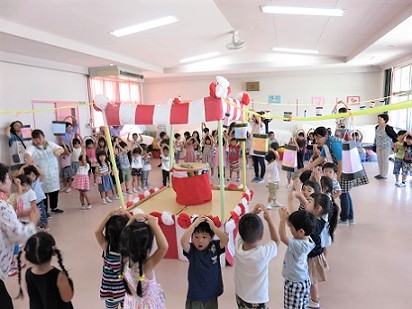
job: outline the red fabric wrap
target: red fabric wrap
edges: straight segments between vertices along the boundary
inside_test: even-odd
[[[153,124],[153,118],[155,105],[138,105],[136,109],[135,116],[135,123],[138,124],[145,125],[149,125]]]
[[[105,111],[106,115],[108,124],[110,126],[120,125],[120,116],[119,112],[120,108],[120,103],[108,103]]]
[[[205,203],[212,200],[212,192],[210,186],[208,173],[204,173],[204,174],[196,176],[181,178],[173,177],[172,179],[173,189],[176,193],[176,202],[181,205],[190,205],[188,206],[199,205]]]
[[[224,117],[225,112],[223,110],[222,103],[222,99],[218,98],[206,97],[208,98],[204,98],[205,110],[205,118],[206,122],[213,121],[222,120]]]
[[[189,109],[189,103],[182,103],[180,104],[176,104],[171,106],[170,117],[170,124],[186,124],[188,123]]]

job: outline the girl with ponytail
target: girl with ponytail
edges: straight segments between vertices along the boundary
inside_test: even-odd
[[[163,233],[158,224],[156,217],[146,214],[136,214],[122,231],[120,241],[120,252],[122,256],[122,266],[123,272],[122,276],[126,292],[124,303],[124,309],[160,309],[165,308],[165,298],[164,293],[160,286],[156,281],[154,273],[155,266],[162,260],[168,249],[168,243]],[[157,249],[151,254],[154,237],[156,239]]]
[[[63,264],[61,253],[57,247],[54,239],[49,233],[43,232],[39,232],[28,239],[24,249],[26,259],[34,265],[27,270],[25,278],[30,301],[30,309],[45,308],[74,309],[71,301],[74,294],[73,283],[69,276],[67,271]],[[21,251],[18,256],[18,279],[20,288],[18,298],[23,297],[23,291],[21,287]],[[53,256],[57,256],[59,267],[60,265],[61,271],[50,264]]]

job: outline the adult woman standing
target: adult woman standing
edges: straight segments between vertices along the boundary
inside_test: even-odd
[[[393,128],[386,123],[389,121],[389,116],[386,114],[379,114],[377,118],[378,125],[375,128],[375,144],[377,156],[379,170],[379,174],[374,177],[377,179],[386,179],[388,171],[389,165],[389,156],[391,152],[393,143],[397,141],[397,135]]]
[[[337,179],[340,183],[342,189],[342,193],[340,196],[341,206],[340,221],[340,225],[355,224],[352,200],[349,192],[351,188],[367,184],[369,181],[365,172],[362,177],[354,179],[344,179],[342,176],[342,172],[343,168],[342,161],[343,156],[342,151],[342,142],[333,138],[325,127],[319,127],[315,129],[314,134],[316,145],[322,149],[319,157],[315,160],[307,165],[304,169],[310,169],[320,164],[324,164],[325,157],[328,162],[334,163],[338,166]]]
[[[34,130],[32,133],[32,145],[27,148],[25,157],[27,163],[31,164],[33,162],[39,166],[43,170],[45,175],[42,187],[47,196],[46,211],[50,205],[51,211],[55,213],[63,213],[65,212],[57,207],[58,201],[58,196],[60,188],[59,169],[57,157],[64,152],[63,148],[53,142],[45,140],[44,133],[40,130]]]
[[[18,171],[21,166],[25,164],[24,158],[26,147],[23,140],[22,131],[23,124],[19,121],[14,121],[9,126],[5,128],[5,134],[8,138],[9,148],[11,161],[10,166],[11,164],[11,171]]]
[[[0,163],[0,305],[2,309],[12,309],[13,307],[12,300],[5,287],[4,280],[7,276],[10,270],[15,243],[23,243],[32,235],[36,232],[36,226],[40,216],[37,206],[31,208],[29,218],[31,219],[29,224],[24,225],[18,220],[12,205],[7,202],[7,199],[10,194],[11,183],[11,179],[8,173],[8,169],[4,164]]]
[[[250,151],[253,162],[255,177],[252,181],[252,182],[259,183],[263,183],[264,181],[264,177],[266,170],[264,155],[256,154],[254,151],[253,147],[253,143]],[[253,138],[253,134],[265,134],[265,127],[262,121],[260,116],[254,115],[252,115],[251,118],[250,123],[252,128],[251,132]],[[260,174],[259,171],[259,165],[260,167]]]

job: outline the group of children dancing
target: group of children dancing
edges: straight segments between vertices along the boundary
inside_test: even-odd
[[[282,273],[284,280],[284,308],[319,308],[319,290],[318,283],[326,280],[325,272],[329,268],[326,259],[327,249],[332,243],[337,223],[338,208],[334,200],[339,194],[339,184],[335,179],[337,166],[333,163],[325,163],[321,170],[306,171],[293,181],[293,188],[289,193],[288,206],[279,208],[279,228],[275,227],[273,216],[264,204],[257,204],[250,212],[241,217],[238,226],[239,232],[235,240],[235,297],[238,308],[268,308],[269,296],[269,263],[276,256],[281,242],[287,246]],[[165,294],[156,278],[154,270],[168,250],[168,243],[158,223],[157,218],[147,214],[140,213],[133,215],[122,209],[110,209],[95,229],[95,237],[103,252],[103,266],[100,296],[105,302],[106,308],[166,308]],[[181,237],[181,244],[183,251],[189,262],[186,308],[218,308],[218,298],[223,292],[223,285],[220,255],[224,252],[229,240],[228,236],[207,216],[199,215]],[[72,308],[73,284],[63,264],[60,253],[51,234],[40,232],[29,239],[23,250],[27,260],[34,264],[26,273],[26,280],[30,303],[34,305],[46,302],[57,308]],[[263,218],[267,223],[271,241],[263,242],[263,222],[259,214],[263,214]],[[61,271],[50,265],[53,254],[57,256]],[[19,283],[21,285],[21,252],[18,257]],[[30,176],[37,175],[32,167],[25,167]],[[286,237],[286,224],[289,228],[292,236]],[[153,241],[156,240],[156,248],[152,253]],[[47,290],[49,295],[46,300],[43,292]]]
[[[178,133],[174,134],[174,139],[173,143],[175,152],[174,153],[176,164],[181,160],[187,163],[194,162],[198,162],[207,163],[209,167],[211,177],[215,176],[215,171],[218,170],[218,177],[220,177],[219,170],[218,132],[217,130],[210,131],[203,122],[202,127],[203,134],[200,138],[198,131],[193,131],[192,135],[189,131],[183,133],[184,138]],[[233,176],[236,176],[235,181],[240,182],[240,144],[234,137],[233,129],[229,127],[229,130],[225,130],[222,135],[223,145],[224,149],[223,156],[224,167],[229,167],[229,173],[227,181],[231,181]]]
[[[100,135],[83,139],[77,132],[72,138],[69,145],[61,144],[65,151],[60,157],[61,174],[63,181],[63,188],[60,190],[69,193],[73,187],[78,190],[81,209],[86,210],[91,209],[91,203],[87,193],[90,189],[91,178],[97,187],[104,205],[112,202],[112,199],[119,199],[119,194],[132,194],[145,191],[149,186],[149,173],[152,168],[151,161],[152,157],[148,147],[142,143],[142,137],[136,133],[132,134],[132,138],[130,140],[124,140],[118,137],[113,137],[112,141],[114,152],[114,156],[122,191],[118,193],[115,183],[114,170],[109,159],[110,155],[106,139]]]

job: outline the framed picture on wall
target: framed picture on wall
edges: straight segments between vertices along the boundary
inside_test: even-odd
[[[268,103],[277,103],[277,104],[281,103],[281,95],[269,95],[268,98]]]
[[[360,96],[347,96],[346,100],[348,105],[359,105],[360,103]]]
[[[325,97],[318,96],[314,96],[313,98],[312,96],[312,105],[315,106],[324,106],[325,101]]]

